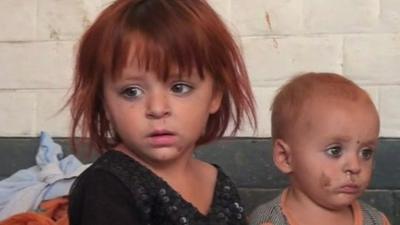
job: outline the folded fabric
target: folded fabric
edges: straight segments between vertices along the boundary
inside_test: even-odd
[[[63,158],[63,152],[60,145],[54,142],[50,136],[43,131],[40,136],[40,145],[36,157],[36,161],[37,165],[29,168],[18,171],[9,177],[0,182],[0,220],[2,220],[16,214],[36,209],[42,201],[68,195],[71,186],[75,178],[90,165],[84,165],[73,155]]]

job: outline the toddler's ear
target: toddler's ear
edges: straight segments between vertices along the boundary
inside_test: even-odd
[[[291,157],[291,151],[290,147],[284,140],[280,139],[276,139],[273,144],[273,160],[278,169],[282,172],[286,174],[292,172]]]

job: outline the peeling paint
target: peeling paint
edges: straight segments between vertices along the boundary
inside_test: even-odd
[[[272,26],[270,16],[268,12],[266,10],[265,14],[265,18],[267,25],[267,30],[273,31],[272,30]]]
[[[49,29],[50,33],[49,36],[51,40],[60,40],[60,36],[59,32],[54,29],[54,28],[50,26]]]
[[[276,38],[271,39],[273,40],[273,47],[275,48],[279,48],[279,44]]]

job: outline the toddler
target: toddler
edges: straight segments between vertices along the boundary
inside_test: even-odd
[[[350,80],[340,75],[327,73],[308,73],[296,77],[283,86],[276,96],[271,107],[272,119],[273,160],[278,169],[289,177],[289,185],[278,198],[258,207],[252,214],[250,224],[279,225],[366,225],[389,224],[387,218],[380,212],[367,204],[357,200],[367,187],[370,181],[374,163],[374,155],[377,149],[379,129],[379,118],[377,110],[367,93]]]

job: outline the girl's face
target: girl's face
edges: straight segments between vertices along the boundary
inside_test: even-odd
[[[348,206],[362,194],[369,184],[373,167],[373,157],[376,150],[379,131],[379,120],[375,108],[369,103],[363,101],[337,100],[330,101],[325,99],[312,101],[307,108],[292,131],[293,136],[288,143],[290,147],[290,177],[293,190],[308,201],[325,208],[338,209]]]
[[[123,142],[116,148],[125,152],[132,157],[150,166],[174,162],[190,157],[197,141],[204,132],[209,115],[218,111],[221,103],[222,94],[215,90],[213,80],[207,73],[202,80],[197,74],[185,75],[171,74],[165,82],[151,71],[143,71],[133,64],[123,70],[121,77],[115,81],[105,79],[104,92],[105,109],[109,120]]]

